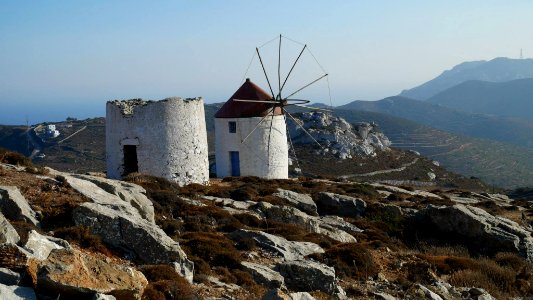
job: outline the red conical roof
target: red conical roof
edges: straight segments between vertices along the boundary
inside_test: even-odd
[[[238,118],[259,117],[263,117],[270,113],[272,105],[267,103],[259,103],[247,102],[233,101],[233,99],[246,100],[256,100],[267,101],[272,100],[272,96],[255,84],[250,81],[250,79],[246,79],[246,81],[215,114],[215,118]],[[274,115],[281,115],[282,111],[280,107],[276,107],[274,110]]]

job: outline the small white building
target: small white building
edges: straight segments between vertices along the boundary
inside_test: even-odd
[[[285,117],[280,107],[275,107],[272,118],[272,104],[233,101],[234,99],[247,100],[258,100],[267,101],[273,98],[268,94],[248,79],[220,109],[215,115],[216,161],[216,171],[217,177],[236,176],[256,176],[271,179],[288,179],[288,150]],[[261,124],[255,130],[253,129],[261,122]],[[250,137],[246,137],[253,131]],[[261,121],[268,114],[262,123]]]
[[[202,98],[183,99],[175,97],[157,101],[145,101],[138,99],[123,101],[108,101],[106,108],[106,151],[107,177],[117,179],[130,173],[138,172],[161,177],[174,181],[181,185],[192,183],[206,184],[209,179],[209,170],[207,136],[204,109],[204,103]]]
[[[60,132],[56,129],[56,125],[54,124],[50,124],[45,126],[45,132],[48,137],[55,138],[59,136],[60,134]]]

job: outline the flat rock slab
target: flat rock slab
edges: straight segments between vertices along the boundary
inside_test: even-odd
[[[153,203],[147,198],[145,189],[138,185],[128,182],[104,178],[96,176],[72,174],[74,177],[91,182],[108,193],[117,196],[122,200],[130,204],[135,208],[143,218],[151,222],[154,222],[154,210]]]
[[[74,222],[78,225],[88,226],[92,233],[101,237],[103,241],[114,246],[130,250],[140,259],[150,264],[170,264],[177,262],[177,267],[181,268],[178,272],[188,280],[192,282],[193,270],[193,263],[189,260],[177,242],[172,239],[161,229],[156,225],[142,218],[124,214],[119,210],[114,210],[109,207],[95,203],[84,203],[74,210],[73,215]]]
[[[251,274],[255,281],[260,284],[264,285],[271,288],[278,288],[284,285],[284,278],[280,274],[280,273],[265,265],[248,262],[241,262],[241,264],[246,271]]]
[[[0,186],[0,210],[4,215],[6,217],[12,220],[19,220],[27,222],[32,224],[39,227],[39,222],[37,219],[37,215],[29,205],[27,201],[24,197],[20,192],[17,187],[11,186]]]
[[[306,194],[302,194],[291,191],[278,188],[278,192],[272,195],[281,198],[285,200],[295,207],[304,212],[310,215],[314,216],[318,215],[317,211],[317,207],[311,196]]]
[[[282,256],[286,260],[292,260],[301,259],[310,254],[317,253],[324,253],[324,250],[317,244],[309,242],[305,242],[289,241],[283,237],[277,236],[259,231],[253,231],[240,229],[228,234],[231,239],[236,241],[249,238],[254,240],[259,247]]]
[[[69,243],[64,240],[58,238],[42,235],[33,230],[28,234],[28,239],[25,245],[24,244],[24,249],[28,251],[33,257],[39,260],[43,260],[47,258],[51,251],[55,249],[71,249]]]
[[[328,266],[323,264],[308,260],[298,260],[296,261],[290,261],[278,264],[277,269],[285,279],[285,283],[288,288],[299,291],[312,291],[319,290],[332,295],[336,289],[335,272],[334,268]]]
[[[366,202],[361,199],[349,196],[337,194],[326,192],[322,192],[318,194],[316,205],[317,203],[318,212],[322,215],[334,215],[344,217],[354,217],[361,216],[364,212],[366,208]]]
[[[351,235],[337,226],[341,224],[344,220],[335,222],[332,220],[323,220],[322,218],[315,216],[311,216],[300,210],[294,207],[273,205],[266,202],[260,202],[252,208],[257,211],[267,219],[283,223],[287,223],[299,225],[306,229],[309,232],[322,234],[341,243],[349,243],[356,242],[356,239]]]

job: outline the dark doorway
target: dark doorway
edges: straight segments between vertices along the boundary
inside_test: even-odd
[[[239,152],[237,151],[230,151],[231,170],[231,176],[240,176],[240,165]]]
[[[138,165],[137,154],[136,145],[124,145],[123,147],[124,161],[124,171],[123,176],[125,176],[129,174],[134,172],[138,172]]]

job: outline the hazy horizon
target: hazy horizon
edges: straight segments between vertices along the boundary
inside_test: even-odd
[[[64,120],[68,116],[83,118],[105,115],[105,102],[114,99],[140,98],[157,100],[172,96],[189,97],[201,96],[209,103],[226,101],[240,85],[255,48],[281,34],[308,45],[329,76],[333,105],[341,105],[354,100],[376,100],[399,94],[402,90],[414,87],[465,61],[488,60],[498,57],[519,58],[521,48],[526,58],[533,47],[531,36],[533,3],[526,1],[450,1],[436,4],[423,1],[396,2],[380,1],[369,3],[341,1],[315,2],[301,1],[247,1],[183,1],[150,3],[130,1],[76,3],[55,1],[34,3],[6,0],[0,8],[0,124],[25,124],[27,116],[30,123]],[[329,102],[325,80],[303,96],[318,102]],[[282,68],[288,68],[300,45],[284,41]],[[310,60],[297,66],[306,72],[295,77],[303,82],[306,75],[313,76],[321,73]],[[252,68],[251,77],[267,90],[260,73]],[[266,58],[277,49],[276,44],[263,48]],[[276,67],[275,59],[269,59],[269,67]]]

